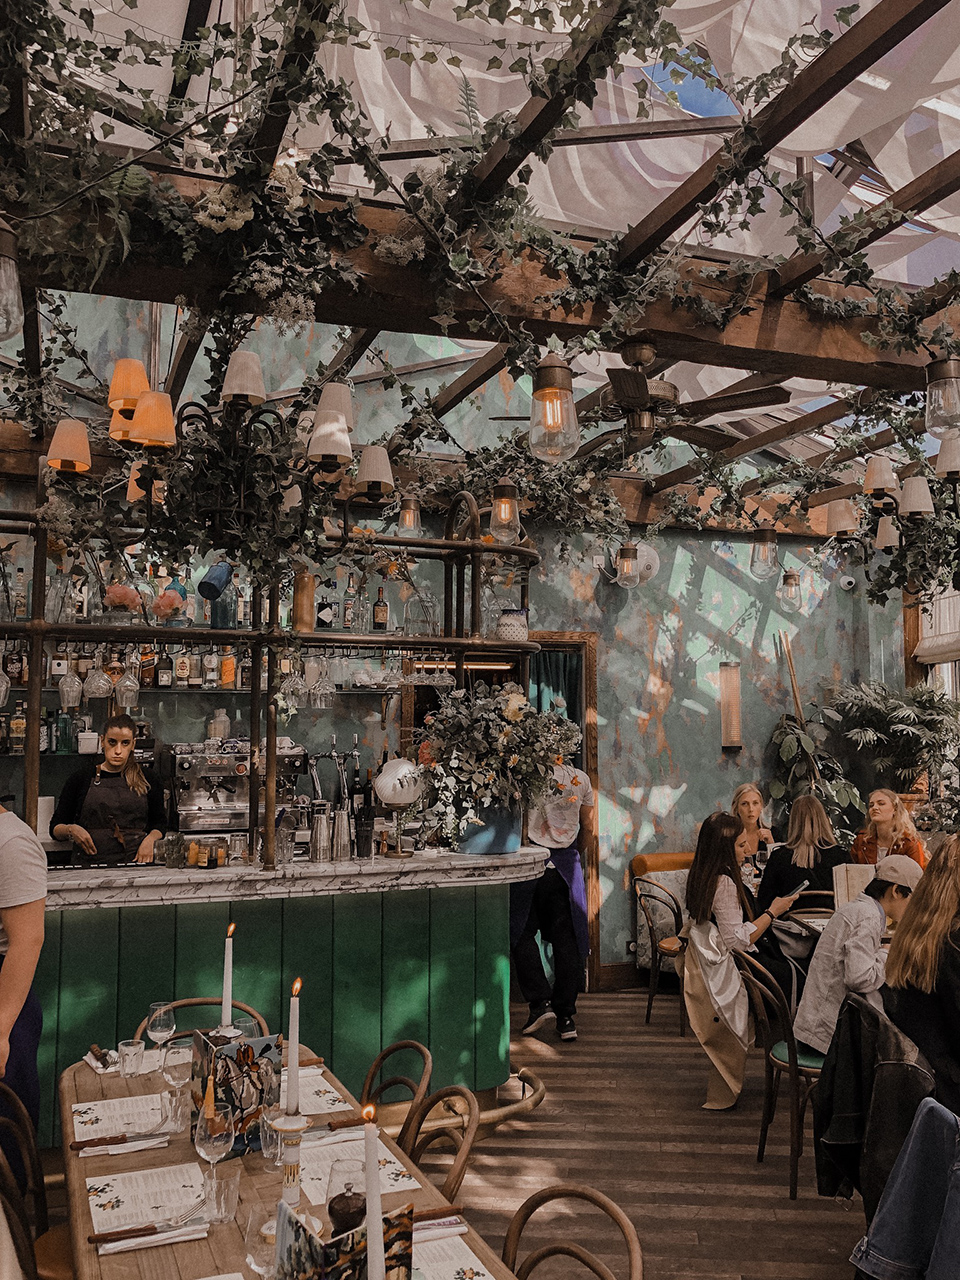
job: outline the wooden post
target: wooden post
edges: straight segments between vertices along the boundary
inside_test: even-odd
[[[903,592],[903,622],[904,668],[905,686],[909,688],[926,683],[927,671],[925,665],[916,661],[913,655],[921,639],[921,613],[918,597],[908,589]]]

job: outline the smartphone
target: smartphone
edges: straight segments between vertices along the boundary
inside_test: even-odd
[[[793,890],[789,896],[795,896],[804,890],[809,886],[809,880],[805,880]]]

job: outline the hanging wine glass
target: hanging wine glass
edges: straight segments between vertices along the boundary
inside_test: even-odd
[[[336,692],[336,685],[331,676],[328,661],[324,657],[319,664],[319,674],[309,690],[309,706],[314,709],[330,709],[333,697]]]
[[[109,676],[103,671],[102,662],[102,649],[98,648],[95,655],[94,662],[82,686],[82,691],[84,699],[103,698],[111,696],[114,691],[114,686]]]
[[[58,690],[62,710],[66,711],[79,707],[83,695],[84,685],[75,671],[69,669],[59,681]]]
[[[128,711],[138,705],[140,694],[140,685],[128,665],[114,688],[117,704]]]
[[[295,710],[299,708],[307,697],[309,692],[308,687],[300,672],[299,663],[295,663],[289,675],[285,678],[280,687],[279,692],[291,710]]]

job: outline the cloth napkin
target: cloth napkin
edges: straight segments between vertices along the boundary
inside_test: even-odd
[[[98,1075],[119,1073],[119,1054],[114,1050],[107,1050],[110,1061],[109,1067],[103,1067],[90,1052],[84,1055],[83,1061],[91,1067]],[[157,1049],[145,1049],[140,1074],[143,1075],[160,1069],[161,1050]]]
[[[97,1248],[100,1256],[206,1238],[209,1228],[207,1223],[190,1224],[178,1230],[102,1244]]]
[[[414,1244],[427,1240],[440,1239],[451,1236],[462,1235],[468,1233],[468,1226],[462,1219],[455,1215],[447,1218],[421,1223],[413,1222],[413,1236]]]
[[[107,1155],[121,1155],[150,1149],[167,1147],[169,1140],[169,1135],[159,1135],[161,1136],[131,1142],[95,1147],[84,1148],[77,1154],[81,1157]]]

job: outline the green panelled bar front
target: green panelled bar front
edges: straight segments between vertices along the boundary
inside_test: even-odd
[[[234,996],[260,1011],[272,1030],[286,1029],[287,998],[294,978],[302,977],[301,1037],[357,1095],[369,1066],[380,1049],[399,1039],[416,1039],[428,1045],[434,1057],[433,1088],[459,1083],[478,1091],[501,1085],[508,1077],[509,1021],[508,885],[487,885],[243,901],[47,911],[45,944],[34,983],[45,1014],[40,1054],[41,1100],[40,1143],[46,1147],[59,1140],[56,1082],[64,1069],[81,1058],[93,1041],[107,1048],[132,1036],[154,1000],[219,994],[222,982],[223,944],[228,922],[235,921]]]

